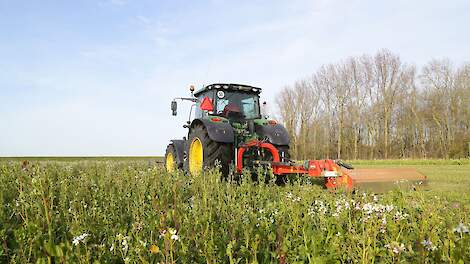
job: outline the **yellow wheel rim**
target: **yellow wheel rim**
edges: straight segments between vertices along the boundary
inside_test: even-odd
[[[167,172],[173,172],[175,169],[175,162],[173,152],[172,154],[171,152],[167,154],[166,159],[166,168]]]
[[[192,140],[189,151],[189,169],[191,174],[193,175],[197,175],[202,171],[203,167],[203,149],[202,144],[199,138],[198,139],[197,137]]]

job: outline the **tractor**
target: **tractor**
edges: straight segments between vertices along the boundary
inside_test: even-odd
[[[317,160],[295,161],[290,158],[289,151],[289,134],[283,125],[261,113],[260,98],[261,88],[246,85],[217,83],[208,85],[197,91],[191,86],[191,97],[177,97],[171,103],[172,115],[177,116],[177,100],[187,101],[191,102],[190,119],[183,127],[189,130],[186,138],[172,140],[166,149],[165,160],[166,171],[182,170],[194,176],[201,174],[205,169],[217,166],[220,170],[223,178],[227,178],[231,175],[238,179],[247,171],[254,172],[260,168],[267,169],[276,176],[276,182],[282,183],[290,175],[305,175],[318,178],[323,178],[325,187],[330,188],[344,187],[350,189],[353,185],[353,179],[350,174],[352,166],[340,160]],[[411,171],[411,177],[420,180],[424,178],[419,173]],[[354,174],[359,178],[368,171]],[[195,114],[191,121],[191,115],[194,109]],[[396,173],[388,171],[387,175]],[[252,177],[257,173],[251,173]]]

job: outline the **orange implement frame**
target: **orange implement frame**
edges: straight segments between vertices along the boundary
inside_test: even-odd
[[[299,174],[307,175],[311,177],[324,177],[325,188],[331,188],[344,187],[348,189],[351,189],[353,185],[352,177],[345,171],[341,170],[340,166],[337,165],[334,160],[308,160],[303,162],[303,165],[295,164],[288,162],[281,162],[278,150],[275,146],[269,143],[256,140],[254,140],[244,144],[238,149],[236,163],[237,173],[242,174],[243,166],[243,155],[246,150],[250,148],[263,148],[268,150],[272,154],[273,160],[270,162],[274,175]]]

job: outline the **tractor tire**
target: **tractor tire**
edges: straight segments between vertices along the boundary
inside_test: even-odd
[[[180,169],[176,161],[176,152],[174,146],[171,144],[169,144],[166,149],[164,164],[165,162],[165,168],[167,172],[171,173],[177,170],[178,169]]]
[[[205,127],[201,125],[198,125],[191,129],[188,140],[187,155],[187,167],[190,174],[194,176],[200,174],[205,168],[213,168],[217,163],[220,167],[220,170],[222,174],[222,178],[225,179],[228,177],[231,163],[233,159],[233,145],[229,143],[222,143],[214,141],[210,138]]]

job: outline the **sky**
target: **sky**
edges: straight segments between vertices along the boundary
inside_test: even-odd
[[[334,63],[351,56],[376,53],[379,49],[387,49],[401,57],[403,61],[420,66],[432,59],[448,58],[457,65],[470,61],[470,0],[437,1],[433,0],[397,0],[391,1],[361,0],[266,0],[236,1],[214,0],[207,1],[155,0],[114,0],[48,1],[0,0],[0,156],[94,156],[105,155],[148,156],[163,155],[170,139],[181,138],[188,132],[182,126],[188,118],[190,103],[179,103],[178,117],[171,116],[170,103],[174,97],[189,96],[189,85],[198,87],[217,82],[243,83],[263,88],[262,99],[275,114],[275,98],[282,87],[310,75],[323,64]]]

